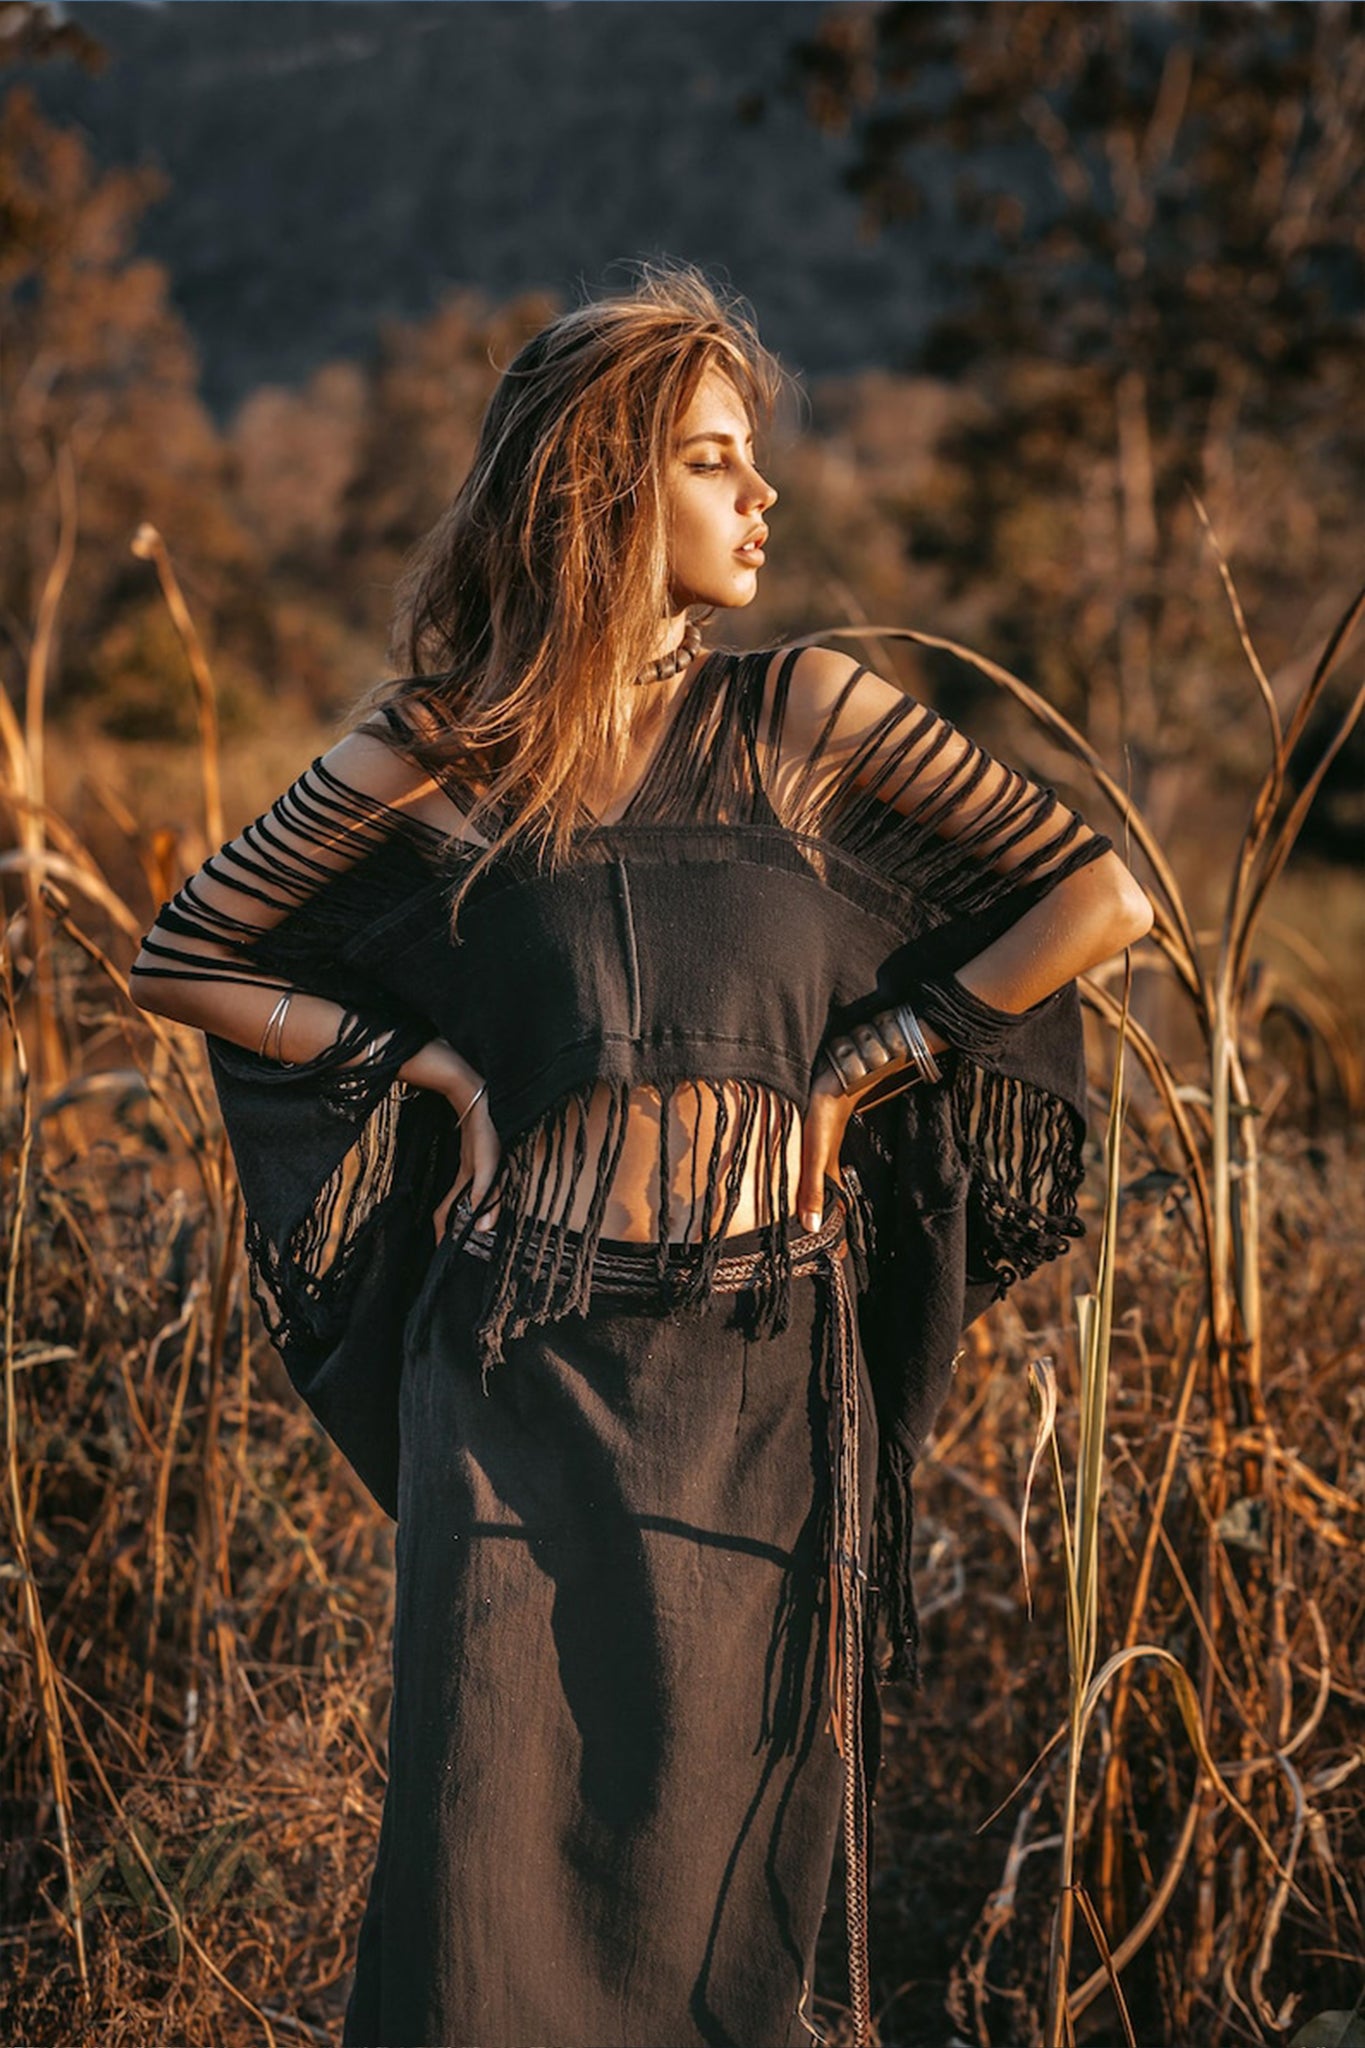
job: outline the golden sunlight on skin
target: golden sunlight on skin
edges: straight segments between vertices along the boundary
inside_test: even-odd
[[[670,1242],[699,1239],[706,1173],[717,1122],[718,1096],[725,1094],[729,1126],[721,1148],[720,1171],[722,1182],[735,1156],[735,1129],[740,1107],[740,1092],[732,1082],[678,1087],[671,1092],[669,1132]],[[660,1098],[657,1088],[640,1087],[631,1091],[625,1140],[605,1212],[602,1235],[607,1238],[647,1242],[657,1240]],[[729,1234],[758,1227],[772,1220],[758,1190],[764,1190],[768,1176],[755,1168],[777,1144],[776,1112],[769,1100],[755,1118],[738,1204],[729,1226]],[[601,1151],[610,1089],[600,1085],[593,1092],[588,1120],[587,1155],[590,1161]],[[787,1142],[789,1202],[794,1209],[801,1161],[801,1126],[797,1113]],[[568,1222],[572,1228],[583,1228],[593,1193],[593,1175],[580,1176]]]
[[[763,550],[753,544],[766,538],[766,513],[779,495],[755,466],[751,420],[736,390],[725,377],[711,370],[703,378],[677,425],[674,456],[665,482],[670,521],[670,569],[674,610],[660,652],[681,640],[687,606],[701,604],[733,609],[749,606],[757,592]]]
[[[767,534],[765,514],[778,496],[757,468],[750,421],[739,394],[724,376],[707,374],[679,422],[667,484],[673,613],[659,652],[679,644],[690,605],[737,609],[753,602]],[[1073,976],[1141,938],[1151,923],[1151,906],[1116,857],[1109,853],[1069,879],[960,971],[962,985],[1002,1009],[1021,1012]],[[660,1099],[657,1089],[639,1086],[630,1092],[624,1143],[608,1198],[602,1235],[625,1241],[658,1241]],[[839,1150],[853,1103],[822,1065],[804,1115],[795,1109],[788,1144],[788,1212],[801,1214],[809,1230],[818,1226],[826,1176],[840,1181]],[[683,1086],[673,1096],[670,1114],[669,1241],[698,1236],[692,1188],[699,1211],[716,1123],[716,1090]],[[622,787],[596,807],[604,824],[616,818],[646,772],[691,666],[644,693],[632,766]],[[763,1212],[768,1150],[777,1140],[761,1116],[747,1144],[738,1203],[726,1234],[749,1230],[772,1220]],[[587,1123],[590,1156],[601,1146],[608,1090],[595,1090]],[[721,1174],[734,1160],[738,1090],[725,1089],[730,1115],[722,1145]],[[585,1176],[568,1222],[577,1229],[585,1223],[592,1176]],[[549,1163],[552,1140],[545,1134],[536,1140],[535,1171]],[[486,1188],[492,1169],[476,1177],[476,1198]],[[943,1040],[929,1030],[930,1050],[943,1050]],[[871,678],[868,686],[890,695],[890,685]],[[496,1207],[480,1220],[486,1228],[496,1220]],[[842,670],[846,656],[823,657]]]
[[[766,513],[778,494],[755,466],[751,421],[736,389],[725,377],[711,370],[703,378],[677,425],[674,457],[666,481],[670,523],[671,617],[660,641],[661,654],[681,642],[688,607],[745,608],[756,595],[763,554],[753,540],[766,538]],[[624,1144],[609,1196],[602,1233],[608,1238],[649,1242],[658,1238],[660,1096],[645,1086],[631,1091]],[[695,1179],[699,1214],[716,1121],[716,1090],[682,1088],[674,1092],[670,1112],[670,1242],[687,1236]],[[769,1222],[764,1199],[767,1178],[758,1165],[775,1141],[770,1109],[757,1118],[729,1235]],[[639,767],[615,801],[598,806],[600,816],[614,817],[644,772],[675,696],[685,685],[690,667],[671,684],[651,693],[640,722]],[[797,1112],[787,1145],[790,1204],[795,1208],[802,1153],[801,1119]],[[594,1090],[587,1131],[590,1157],[602,1143],[607,1090]],[[720,1160],[723,1175],[733,1162],[737,1091],[726,1088],[731,1122]],[[581,1229],[592,1190],[590,1176],[583,1178],[569,1223]],[[544,1162],[547,1140],[538,1141],[536,1169]],[[496,1218],[496,1209],[483,1222],[488,1228]]]

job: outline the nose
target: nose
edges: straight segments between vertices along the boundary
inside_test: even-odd
[[[758,509],[766,511],[777,499],[779,493],[758,471],[754,469],[752,487],[748,495],[749,501]]]

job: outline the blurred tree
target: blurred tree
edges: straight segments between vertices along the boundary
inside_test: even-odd
[[[345,518],[345,497],[356,476],[364,445],[370,399],[369,380],[357,364],[341,361],[322,364],[302,390],[262,384],[237,409],[229,434],[236,461],[236,489],[240,504],[278,573],[293,571],[307,577],[332,569]]]
[[[348,580],[351,601],[361,616],[387,624],[393,582],[409,549],[430,528],[462,481],[472,461],[481,416],[501,372],[524,342],[562,308],[548,293],[525,293],[501,307],[491,307],[477,291],[455,290],[421,323],[384,321],[371,373],[369,410],[354,474],[348,488],[340,545],[343,562],[365,565],[369,579]]]
[[[69,18],[53,0],[9,0],[0,10],[0,67],[69,56],[91,72],[102,70],[108,61],[106,49],[80,24]]]
[[[263,385],[240,405],[228,429],[238,507],[271,565],[271,598],[283,665],[319,713],[330,718],[375,678],[383,658],[396,580],[408,551],[444,509],[472,461],[480,419],[501,367],[555,309],[552,300],[535,293],[494,309],[474,292],[454,291],[422,322],[385,321],[370,359],[324,363],[301,390]]]
[[[1360,343],[1365,274],[1365,9],[1358,5],[1141,5],[952,3],[835,8],[790,54],[788,81],[821,125],[850,134],[849,186],[861,196],[869,231],[903,234],[930,210],[946,216],[940,318],[924,351],[925,368],[968,381],[984,404],[942,448],[957,484],[906,517],[909,544],[959,582],[992,584],[999,610],[995,642],[1073,709],[1086,700],[1092,737],[1112,755],[1129,742],[1136,788],[1161,828],[1176,818],[1187,791],[1185,764],[1260,752],[1255,706],[1185,489],[1197,489],[1240,575],[1253,569],[1259,622],[1310,635],[1345,599],[1341,587],[1323,590],[1323,612],[1304,619],[1304,588],[1358,579],[1357,519],[1365,374]],[[1301,660],[1289,659],[1276,688],[1301,681]]]
[[[153,169],[96,172],[81,138],[44,120],[28,87],[15,86],[0,105],[0,619],[11,647],[6,667],[12,682],[24,661],[41,588],[57,548],[56,461],[63,446],[75,460],[77,549],[59,615],[50,696],[57,705],[101,688],[103,636],[124,636],[120,615],[146,600],[150,571],[128,553],[137,525],[149,519],[166,534],[206,633],[229,640],[258,667],[268,666],[269,626],[261,592],[262,562],[226,493],[226,451],[196,392],[198,365],[183,324],[171,306],[163,268],[131,253],[138,218],[165,183]],[[151,700],[164,696],[167,732],[177,729],[176,704],[189,690],[182,659],[145,685],[142,720],[155,725]]]

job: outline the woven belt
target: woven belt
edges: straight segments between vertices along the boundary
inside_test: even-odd
[[[657,1245],[652,1241],[625,1249],[610,1247],[599,1242],[593,1261],[593,1291],[622,1292],[647,1296],[658,1291]],[[794,1235],[789,1241],[793,1276],[819,1271],[828,1261],[829,1252],[844,1241],[847,1233],[844,1211],[836,1200],[817,1232]],[[714,1270],[713,1291],[736,1294],[750,1285],[762,1272],[768,1255],[762,1250],[720,1257]],[[496,1247],[496,1232],[476,1229],[464,1231],[462,1248],[487,1261]],[[682,1271],[696,1248],[677,1244],[669,1249],[667,1271]],[[452,1214],[450,1234],[455,1235],[457,1222],[469,1216],[467,1201],[459,1201]]]
[[[831,1729],[843,1763],[843,1838],[851,2011],[856,2048],[870,2041],[870,1975],[868,1949],[868,1817],[863,1718],[865,1574],[861,1561],[859,1485],[859,1399],[856,1313],[846,1271],[847,1199],[836,1183],[830,1183],[835,1197],[819,1230],[789,1238],[792,1276],[824,1273],[832,1293],[825,1362],[829,1405],[831,1476],[829,1684]],[[610,1248],[598,1243],[592,1270],[592,1292],[648,1298],[660,1294],[660,1275],[655,1244]],[[714,1292],[741,1292],[761,1274],[768,1254],[757,1250],[718,1258],[712,1279]],[[461,1248],[485,1260],[493,1255],[496,1233],[466,1228]],[[684,1270],[693,1248],[670,1247],[666,1272]]]

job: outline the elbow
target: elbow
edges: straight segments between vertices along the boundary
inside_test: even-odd
[[[1155,908],[1151,899],[1119,857],[1111,852],[1106,857],[1106,866],[1111,864],[1108,927],[1112,953],[1116,953],[1134,945],[1149,934],[1155,921]]]
[[[127,980],[127,992],[132,1003],[145,1012],[156,1013],[158,1009],[156,994],[155,983],[135,965],[129,972]]]
[[[163,992],[166,986],[165,976],[152,971],[152,961],[141,951],[129,971],[127,982],[128,995],[134,1005],[146,1013],[168,1015]]]
[[[1134,928],[1126,942],[1131,945],[1148,936],[1155,924],[1155,906],[1145,891],[1135,884]]]

